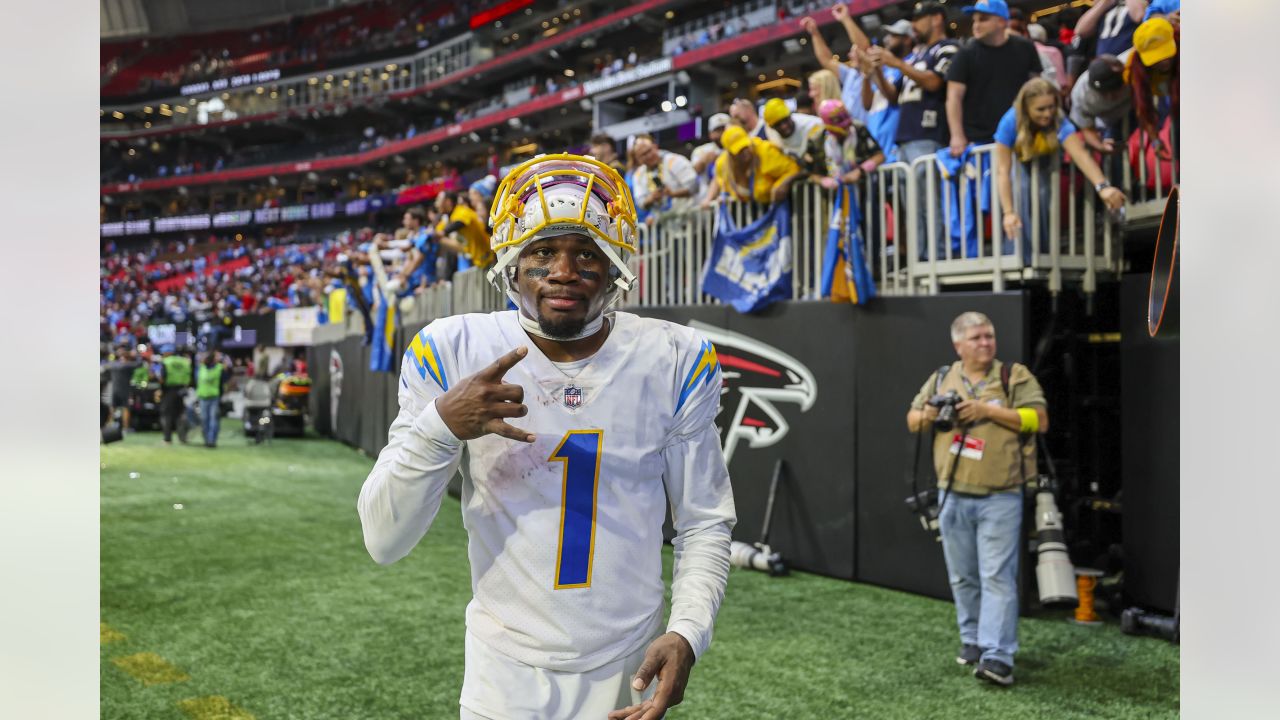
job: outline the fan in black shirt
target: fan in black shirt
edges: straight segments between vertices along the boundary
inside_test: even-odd
[[[1040,74],[1044,70],[1033,42],[1008,33],[1007,8],[1004,3],[987,0],[974,7],[990,8],[993,12],[964,8],[973,15],[973,39],[956,53],[947,74],[947,111],[952,155],[958,157],[970,143],[981,144],[990,143],[1000,119],[1010,107],[1019,90],[1027,80]],[[1004,10],[1004,16],[994,13]]]

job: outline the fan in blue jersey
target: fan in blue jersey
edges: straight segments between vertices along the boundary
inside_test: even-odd
[[[410,553],[431,526],[451,477],[462,470],[461,508],[468,533],[473,597],[466,610],[465,671],[460,701],[462,718],[657,718],[681,700],[691,667],[708,646],[728,574],[730,532],[737,516],[715,421],[722,384],[715,348],[689,327],[610,310],[636,279],[627,262],[634,249],[636,210],[619,172],[589,157],[562,154],[537,157],[513,169],[499,186],[490,215],[495,262],[487,275],[518,309],[440,318],[416,333],[405,352],[399,384],[399,414],[390,427],[388,440],[357,501],[366,547],[378,563],[393,563]],[[662,525],[669,507],[674,529],[675,564],[669,619],[663,627]]]

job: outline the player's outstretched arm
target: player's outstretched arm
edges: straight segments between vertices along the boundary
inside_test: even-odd
[[[401,392],[401,410],[391,425],[388,441],[362,488],[357,503],[366,549],[378,564],[389,564],[406,556],[425,534],[437,513],[449,480],[457,470],[461,457],[462,441],[452,435],[440,418],[433,401],[420,412],[416,412]]]
[[[434,398],[420,396],[405,379],[406,371],[402,370],[399,414],[390,428],[388,441],[361,490],[358,505],[367,550],[376,562],[386,565],[405,557],[427,532],[439,508],[449,480],[458,469],[463,441],[492,433],[523,442],[533,442],[533,435],[509,425],[505,420],[526,415],[527,409],[522,403],[524,390],[518,385],[503,382],[502,376],[528,353],[523,346],[508,353],[483,370],[465,378]]]

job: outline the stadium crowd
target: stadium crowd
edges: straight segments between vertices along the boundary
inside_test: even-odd
[[[964,10],[972,17],[973,38],[966,42],[951,37],[943,5],[924,0],[913,5],[909,18],[887,25],[873,41],[840,3],[831,8],[852,46],[846,58],[836,57],[814,21],[802,18],[819,69],[808,76],[807,90],[757,103],[741,97],[707,119],[705,140],[688,157],[659,148],[651,136],[639,134],[620,143],[606,134],[593,135],[586,151],[623,173],[647,222],[729,198],[770,203],[781,199],[794,182],[817,182],[828,188],[861,181],[881,164],[936,154],[939,164],[954,163],[977,146],[995,142],[996,182],[1005,215],[999,220],[1008,238],[1017,238],[1029,222],[1027,182],[1016,198],[1009,177],[1044,170],[1046,160],[1063,151],[1090,181],[1104,206],[1114,210],[1127,203],[1123,191],[1110,185],[1102,170],[1142,137],[1150,138],[1155,157],[1167,158],[1176,141],[1180,17],[1178,0],[1099,0],[1070,27],[1064,23],[1052,34],[1000,0],[982,0]],[[237,315],[308,305],[328,308],[326,294],[349,280],[371,299],[370,271],[362,261],[376,248],[385,261],[397,292],[407,295],[448,279],[455,270],[489,263],[487,218],[497,179],[492,174],[462,193],[442,192],[430,208],[407,209],[398,228],[348,230],[327,238],[270,237],[259,240],[156,241],[143,250],[118,251],[110,244],[102,259],[102,340],[123,345],[143,339],[148,322],[222,322]],[[1121,130],[1129,117],[1142,132],[1126,138]]]
[[[101,65],[104,95],[120,97],[142,92],[148,94],[175,90],[187,84],[272,68],[289,71],[316,66],[329,66],[423,48],[461,32],[466,17],[494,3],[485,1],[429,2],[425,0],[374,0],[309,16],[296,16],[287,21],[258,26],[247,31],[227,31],[175,37],[160,41],[144,40],[104,45]]]

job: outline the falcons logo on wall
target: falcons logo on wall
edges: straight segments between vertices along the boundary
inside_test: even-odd
[[[782,440],[789,430],[789,424],[775,403],[793,403],[799,405],[801,412],[807,412],[816,400],[816,383],[812,373],[799,361],[774,347],[745,335],[692,320],[689,325],[704,334],[713,344],[720,363],[723,381],[720,410],[716,420],[721,437],[726,464],[731,461],[739,442],[745,442],[749,448],[761,448],[773,445]]]

